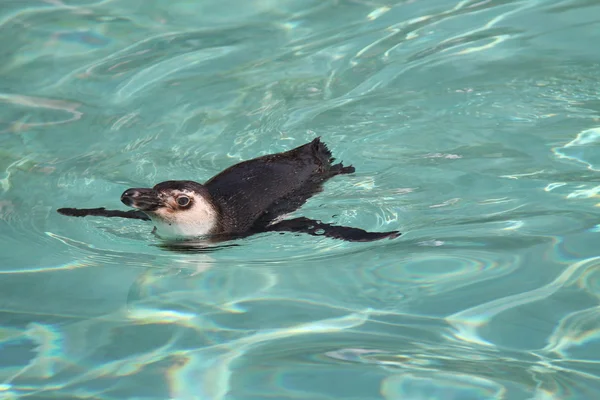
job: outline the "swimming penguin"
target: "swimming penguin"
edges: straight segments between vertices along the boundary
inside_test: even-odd
[[[124,191],[120,201],[136,210],[129,211],[109,210],[102,208],[85,209],[63,208],[57,210],[60,214],[79,217],[90,216],[118,217],[151,221],[155,227],[153,232],[161,238],[171,240],[184,240],[207,236],[213,243],[265,232],[293,232],[352,241],[371,241],[401,236],[398,231],[380,232],[368,232],[358,228],[331,225],[303,217],[287,219],[281,217],[298,209],[311,197],[322,190],[324,182],[337,175],[350,174],[356,171],[353,166],[345,166],[341,163],[333,164],[334,158],[325,144],[318,137],[312,141],[289,151],[266,155],[236,164],[226,169],[203,184],[192,181],[167,181],[159,183],[152,188],[132,188]]]

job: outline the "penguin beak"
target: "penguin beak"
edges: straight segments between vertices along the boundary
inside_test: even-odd
[[[152,189],[144,188],[132,188],[126,190],[121,196],[121,201],[127,206],[138,209],[142,211],[153,211],[163,206],[163,202],[160,199],[157,192]]]

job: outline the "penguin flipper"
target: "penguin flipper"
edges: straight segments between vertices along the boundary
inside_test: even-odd
[[[103,207],[99,208],[86,209],[68,208],[63,208],[57,209],[57,212],[63,215],[77,217],[95,216],[106,217],[117,217],[130,219],[149,220],[151,219],[144,213],[140,211],[134,210],[127,211],[115,210],[107,210]]]
[[[353,242],[367,242],[379,240],[387,238],[391,239],[399,237],[401,233],[397,231],[381,232],[369,232],[359,228],[332,225],[318,221],[303,217],[281,221],[266,227],[265,231],[305,233],[314,236],[323,236]]]

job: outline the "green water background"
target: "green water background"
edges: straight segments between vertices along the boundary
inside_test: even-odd
[[[600,119],[600,3],[586,0],[550,1],[306,1],[20,0],[0,5],[0,399],[291,399],[533,399],[537,400],[596,399],[600,392],[598,215]],[[320,135],[338,159],[355,166],[357,174],[334,179],[297,214],[370,230],[402,230],[399,240],[357,244],[306,236],[260,235],[210,254],[176,254],[159,249],[147,223],[114,219],[71,219],[54,212],[62,206],[122,208],[118,198],[124,189],[171,179],[205,180],[235,162],[299,145]]]

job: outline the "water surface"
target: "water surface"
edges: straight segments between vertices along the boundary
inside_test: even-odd
[[[600,3],[585,0],[385,1],[229,0],[225,1],[107,0],[23,0],[1,3],[0,26],[0,399],[333,399],[556,400],[597,398],[600,390],[599,226],[600,60]],[[114,219],[66,218],[54,210],[66,206],[122,208],[118,196],[128,187],[150,186],[167,178],[204,181],[235,162],[301,145],[320,135],[338,159],[357,168],[356,174],[333,179],[295,215],[371,230],[402,230],[403,237],[389,242],[349,243],[320,237],[263,234],[237,242],[238,246],[200,254],[163,251],[147,223]]]

